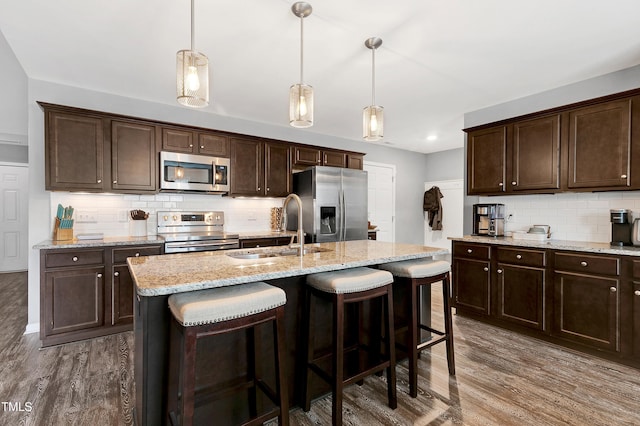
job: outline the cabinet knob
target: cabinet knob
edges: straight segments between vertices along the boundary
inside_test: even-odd
[[[635,290],[634,293],[636,296],[640,296],[640,290]]]
[[[258,187],[257,190],[260,191],[261,191],[261,187]]]
[[[580,265],[584,267],[588,266],[588,263],[586,261],[582,261],[581,263],[580,261]]]
[[[115,180],[114,179],[113,184],[117,184],[117,180]]]
[[[102,278],[102,273],[98,273],[97,276],[97,278]]]
[[[515,185],[516,187],[517,183],[516,181],[512,181],[511,183],[514,187]]]
[[[269,192],[270,190],[269,186],[268,188],[267,186],[266,191]]]
[[[502,269],[498,269],[497,272],[498,274],[502,274],[503,272],[503,270]]]
[[[80,259],[76,256],[74,256],[72,259],[73,262],[76,262]]]
[[[628,175],[625,174],[621,175],[622,180],[623,179],[626,179],[628,177],[626,176]]]
[[[114,276],[117,277],[119,277],[119,272],[114,272]]]
[[[505,185],[501,182],[497,185],[501,187]]]
[[[204,149],[204,145],[200,145],[200,149]]]
[[[102,181],[103,180],[99,179],[98,178],[97,183],[102,183]]]
[[[254,247],[258,248],[262,247],[258,244]]]
[[[520,260],[521,258],[522,260],[522,255],[518,254],[516,255],[516,259]]]
[[[471,254],[473,251],[472,249],[467,249],[467,253]]]
[[[193,148],[193,144],[189,144],[189,148]]]
[[[488,267],[484,267],[483,269],[486,273],[487,271],[488,273],[489,269]]]
[[[139,251],[138,253],[137,251],[135,254],[135,257],[139,257],[140,255]]]
[[[617,288],[612,286],[611,288],[610,286],[610,292],[614,293],[617,292]]]

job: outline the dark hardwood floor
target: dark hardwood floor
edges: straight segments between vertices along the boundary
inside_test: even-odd
[[[369,377],[363,386],[350,386],[345,391],[344,424],[351,425],[580,425],[640,425],[640,371],[460,317],[454,317],[456,377],[448,377],[444,347],[440,345],[425,353],[420,361],[419,394],[417,399],[409,398],[406,362],[398,366],[398,409],[392,410],[386,406],[386,386],[383,377]],[[0,274],[0,288],[3,302],[0,306],[0,400],[0,425],[132,425],[131,411],[134,395],[132,364],[133,341],[131,332],[40,350],[38,334],[22,335],[27,319],[26,296],[27,292],[26,273]],[[332,399],[328,396],[313,403],[309,414],[297,409],[291,413],[291,425],[330,425]],[[20,403],[23,410],[29,402],[32,411],[14,412],[5,402]],[[438,301],[441,291],[433,287],[432,297]],[[434,324],[441,323],[441,316],[434,310]]]

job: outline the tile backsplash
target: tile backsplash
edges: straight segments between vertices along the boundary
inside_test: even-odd
[[[620,191],[618,192],[588,193],[572,193],[529,195],[513,196],[479,197],[479,203],[501,203],[505,205],[506,215],[505,232],[528,230],[531,225],[536,224],[550,225],[552,234],[551,238],[555,240],[589,241],[598,242],[611,242],[610,209],[627,209],[632,210],[634,218],[640,217],[640,191]]]
[[[58,192],[50,192],[51,229],[58,204],[74,206],[74,234],[101,232],[107,237],[130,235],[129,224],[129,210],[140,209],[149,213],[147,224],[147,232],[151,235],[156,233],[157,223],[156,211],[169,210],[208,210],[223,211],[225,215],[225,230],[235,232],[265,231],[270,229],[270,207],[282,207],[283,198],[233,198],[216,195],[186,194],[127,195],[117,194],[93,194]]]

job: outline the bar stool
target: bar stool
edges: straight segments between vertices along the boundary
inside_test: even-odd
[[[390,331],[394,329],[393,320],[393,292],[392,287],[393,277],[389,272],[363,267],[319,273],[309,275],[306,280],[305,303],[303,330],[304,371],[300,373],[304,412],[310,410],[309,380],[311,371],[315,372],[318,376],[331,385],[332,391],[332,425],[342,425],[342,406],[344,386],[354,383],[361,383],[366,376],[387,369],[387,378],[388,406],[393,409],[397,408],[395,365],[395,347],[393,335]],[[357,304],[356,314],[360,317],[359,301],[378,300],[384,304],[384,326],[386,334],[392,337],[387,341],[386,354],[381,353],[379,335],[371,334],[371,341],[367,347],[360,342],[360,334],[357,342],[354,346],[345,348],[344,338],[345,304]],[[314,312],[314,297],[330,301],[332,305],[332,352],[322,356],[315,357]],[[350,377],[345,377],[345,354],[357,354],[358,372]],[[319,364],[331,357],[331,370],[327,373]],[[379,326],[380,315],[374,315]],[[362,350],[368,351],[363,355]]]
[[[394,298],[397,308],[395,312],[404,312],[408,314],[406,327],[397,327],[404,321],[396,315],[396,333],[401,333],[406,329],[406,337],[399,347],[407,352],[409,360],[409,373],[410,395],[415,398],[417,394],[417,360],[421,350],[446,341],[446,350],[449,375],[455,375],[455,369],[451,311],[450,304],[450,265],[447,261],[428,259],[416,259],[412,260],[394,262],[378,265],[380,269],[391,272],[394,277]],[[420,322],[420,310],[419,291],[420,287],[434,284],[442,281],[445,332],[437,330]],[[419,337],[421,329],[440,336],[423,342]]]
[[[242,425],[262,425],[265,421],[277,417],[280,425],[289,425],[289,412],[286,379],[284,368],[285,345],[283,324],[284,308],[286,301],[285,292],[281,289],[262,282],[245,284],[176,294],[170,296],[168,301],[173,317],[170,335],[170,347],[179,350],[171,350],[169,360],[169,396],[167,404],[167,424],[185,426],[193,424],[195,407],[196,365],[197,340],[240,330],[246,330],[247,340],[247,380],[231,388],[215,389],[211,386],[207,389],[207,397],[214,400],[242,389],[249,391],[249,420]],[[255,326],[271,321],[273,327],[275,370],[275,391],[256,375],[259,369],[256,365],[262,354],[255,354]],[[257,413],[256,394],[259,388],[276,406],[265,413]]]

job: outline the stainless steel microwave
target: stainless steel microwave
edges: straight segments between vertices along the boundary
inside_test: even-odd
[[[180,153],[161,151],[160,156],[160,190],[194,191],[222,194],[228,193],[230,188],[230,173],[229,175],[230,161],[228,158],[213,157]]]

